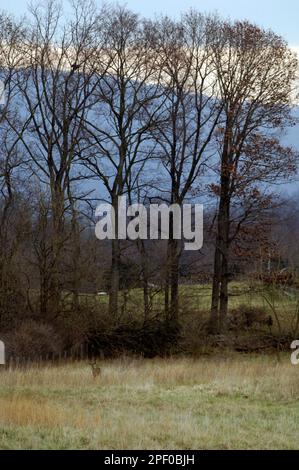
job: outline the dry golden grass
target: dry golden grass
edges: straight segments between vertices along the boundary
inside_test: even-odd
[[[167,359],[142,360],[126,358],[101,362],[102,376],[94,380],[89,365],[82,363],[53,367],[31,368],[27,370],[8,370],[0,372],[0,448],[104,448],[121,449],[138,448],[151,449],[262,448],[298,448],[297,434],[299,386],[298,369],[291,365],[287,356],[278,364],[275,357],[265,356],[256,357],[232,356],[224,358],[220,357],[196,359]]]
[[[34,426],[57,427],[66,425],[70,425],[73,427],[84,428],[91,425],[94,426],[100,425],[100,413],[94,413],[90,416],[85,415],[81,410],[74,411],[75,413],[70,410],[66,411],[61,406],[57,407],[53,404],[49,404],[46,402],[36,403],[31,399],[16,396],[15,394],[9,399],[0,399],[0,423],[8,424],[11,426]]]
[[[28,425],[36,426],[43,425],[48,427],[59,426],[65,422],[66,414],[63,410],[45,403],[34,403],[31,399],[20,397],[14,395],[9,399],[0,399],[0,422],[11,425],[22,426],[30,426]]]

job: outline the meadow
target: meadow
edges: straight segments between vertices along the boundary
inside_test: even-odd
[[[247,280],[235,280],[229,284],[229,311],[245,306],[254,308],[257,307],[263,309],[273,317],[273,325],[272,332],[277,334],[280,326],[284,333],[292,332],[297,322],[299,306],[299,280],[292,289],[290,293],[288,286],[279,286],[273,285],[267,286],[258,281],[245,279]],[[180,303],[180,320],[183,325],[191,321],[206,320],[209,318],[212,288],[210,283],[205,284],[189,284],[179,286]],[[141,288],[135,288],[127,291],[121,291],[119,294],[119,303],[121,307],[125,304],[125,315],[126,319],[143,320],[143,292]],[[108,295],[81,294],[80,299],[80,304],[88,310],[92,306],[99,316],[104,314],[102,313],[107,310],[108,302]],[[163,292],[161,288],[157,287],[150,290],[150,294],[151,316],[161,314],[161,307],[164,301]],[[70,304],[70,294],[65,292],[65,310],[67,311]]]
[[[283,354],[278,362],[275,355],[242,355],[235,353],[215,354],[209,357],[156,359],[149,360],[125,357],[99,362],[102,370],[100,378],[93,379],[90,366],[85,362],[6,370],[0,371],[0,449],[297,449],[299,444],[298,432],[299,412],[299,369],[291,364],[289,354]]]
[[[184,346],[195,354],[148,359],[123,355],[117,359],[103,359],[98,361],[102,374],[94,380],[88,361],[43,363],[21,367],[14,364],[0,370],[0,449],[215,449],[299,449],[297,426],[299,419],[299,368],[290,363],[290,353],[261,349],[259,353],[241,354],[228,345],[210,347],[199,333],[200,323],[207,318],[211,292],[210,285],[180,286],[183,309],[180,316],[185,336]],[[277,288],[267,289],[263,286],[237,281],[230,284],[230,312],[245,305],[264,309],[273,316],[272,334],[287,333],[296,339],[295,329],[298,310],[298,297]],[[232,331],[232,336],[237,337],[241,345],[256,346],[259,338],[269,332],[266,326],[260,325],[256,328]],[[142,321],[142,290],[134,289],[127,297],[127,310]],[[81,302],[96,303],[96,312],[101,312],[101,307],[107,303],[107,296],[82,296]],[[153,306],[159,308],[162,293],[157,292],[153,297]]]

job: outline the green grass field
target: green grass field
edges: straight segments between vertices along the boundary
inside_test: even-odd
[[[219,354],[210,358],[188,359],[164,359],[142,360],[125,358],[101,362],[102,376],[93,380],[89,366],[84,363],[0,372],[0,449],[6,449],[294,449],[298,448],[299,396],[299,369],[291,365],[289,355],[284,355],[279,363],[274,356],[252,356],[231,355],[223,357]]]
[[[293,288],[294,294],[288,294],[284,292],[289,288],[277,287],[268,287],[256,281],[234,281],[229,284],[229,310],[236,308],[242,304],[253,306],[263,307],[271,312],[269,305],[269,300],[277,309],[278,313],[282,316],[286,315],[286,320],[288,320],[288,315],[294,313],[299,301],[299,287]],[[208,313],[210,309],[211,297],[212,288],[210,284],[199,284],[189,285],[179,285],[180,309],[181,318],[193,312]],[[126,310],[135,316],[142,315],[143,309],[143,292],[141,288],[136,288],[126,291],[120,291],[119,296],[119,303],[121,307],[126,297]],[[80,294],[80,301],[82,305],[92,305],[100,309],[108,306],[108,295],[84,294]],[[154,312],[160,312],[164,304],[164,295],[163,290],[158,288],[150,289],[150,299],[152,308]],[[66,292],[64,298],[66,308],[70,302],[71,294]],[[31,295],[33,300],[37,300],[37,294],[35,290]]]
[[[243,305],[251,307],[258,307],[264,309],[273,319],[273,324],[272,333],[279,333],[278,320],[283,333],[293,333],[294,327],[298,319],[299,309],[299,287],[293,288],[292,294],[288,293],[288,288],[271,286],[266,286],[256,281],[242,281],[234,281],[229,284],[229,312]],[[209,316],[212,289],[210,284],[196,284],[192,285],[182,285],[179,287],[180,305],[180,320],[182,325],[188,325],[191,321],[207,320]],[[126,292],[120,292],[119,297],[119,304],[121,309],[124,302],[124,296],[126,296],[125,304],[126,302],[125,315],[130,319],[138,319],[143,320],[143,294],[142,289],[136,288]],[[108,296],[102,296],[81,294],[81,300],[82,306],[92,306],[100,317],[107,310],[108,300]],[[152,315],[163,315],[163,308],[164,300],[162,291],[158,289],[151,289],[151,307]],[[69,297],[65,296],[66,304]]]

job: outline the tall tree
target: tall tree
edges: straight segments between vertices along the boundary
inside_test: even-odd
[[[196,181],[198,186],[199,177],[203,174],[205,166],[213,153],[213,134],[221,116],[222,102],[215,99],[217,81],[211,46],[217,26],[217,19],[205,16],[193,11],[188,14],[184,15],[180,22],[173,21],[166,17],[155,25],[160,54],[159,62],[162,72],[163,79],[162,83],[165,97],[163,105],[163,118],[152,134],[157,143],[157,152],[166,171],[168,181],[166,185],[169,189],[169,202],[181,206],[189,195]],[[179,279],[179,263],[181,251],[181,245],[174,235],[173,217],[171,215],[169,223],[169,236],[165,286],[165,317],[176,323],[178,319],[179,305],[178,283]]]
[[[103,185],[107,192],[115,213],[115,238],[112,242],[112,251],[109,298],[109,308],[110,314],[116,316],[118,309],[119,271],[121,254],[118,233],[118,197],[123,195],[134,186],[136,179],[136,172],[140,171],[151,154],[150,131],[154,126],[160,109],[159,99],[163,98],[159,82],[160,70],[157,66],[158,52],[153,45],[153,34],[146,22],[141,21],[137,15],[122,7],[105,7],[101,13],[98,26],[103,38],[105,49],[99,60],[104,61],[106,73],[98,80],[95,95],[97,101],[92,119],[86,121],[86,127],[90,143],[93,147],[93,151],[86,157],[85,163],[92,173]]]
[[[17,77],[19,68],[23,65],[23,56],[19,46],[24,36],[24,29],[20,22],[5,14],[0,12],[0,317],[9,313],[9,304],[13,298],[17,299],[17,294],[20,290],[20,274],[16,268],[16,259],[19,248],[27,229],[25,222],[25,212],[21,195],[21,186],[24,181],[20,177],[20,169],[24,163],[25,157],[15,137],[12,133],[7,121],[12,121],[18,130],[22,127],[20,114],[16,105],[17,85]],[[24,217],[19,216],[24,209]]]
[[[242,219],[246,218],[251,206],[255,206],[260,203],[262,182],[275,180],[293,171],[296,156],[291,149],[284,148],[279,142],[279,132],[292,121],[291,110],[292,89],[297,67],[297,60],[283,39],[270,31],[266,31],[245,21],[232,23],[224,21],[218,31],[213,48],[215,67],[217,71],[218,89],[218,98],[223,104],[224,125],[218,128],[217,137],[219,152],[219,184],[216,190],[219,200],[217,216],[217,229],[214,262],[214,269],[211,314],[211,325],[213,330],[224,329],[228,306],[228,289],[230,246],[234,236],[231,210],[233,201],[239,199],[239,208],[242,213],[236,227],[239,229],[242,223]],[[244,200],[241,207],[240,198]]]
[[[55,316],[59,310],[62,287],[62,265],[64,244],[72,232],[66,231],[65,217],[69,202],[68,198],[70,185],[81,178],[76,170],[75,163],[86,149],[82,146],[84,123],[85,117],[88,113],[93,102],[94,78],[97,68],[94,58],[99,45],[96,33],[96,14],[92,3],[73,2],[73,14],[70,20],[62,24],[62,5],[54,0],[49,0],[45,5],[31,8],[31,15],[27,25],[27,33],[21,45],[25,63],[19,74],[20,78],[18,85],[20,97],[22,101],[23,126],[20,132],[9,119],[9,124],[16,134],[28,156],[28,174],[32,173],[39,182],[42,192],[46,189],[50,196],[50,224],[48,228],[48,241],[50,245],[50,261],[47,265],[47,272],[41,271],[46,278],[41,280],[40,299],[40,308],[43,313]]]

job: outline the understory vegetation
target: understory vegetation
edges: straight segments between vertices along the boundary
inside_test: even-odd
[[[166,321],[161,310],[162,293],[158,290],[153,289],[151,314],[145,323],[141,306],[142,301],[142,289],[133,289],[126,293],[125,299],[126,307],[118,317],[110,318],[107,295],[80,295],[78,315],[74,315],[68,294],[65,298],[63,316],[56,321],[56,329],[39,319],[23,318],[18,328],[11,333],[2,333],[7,347],[7,357],[16,362],[50,360],[54,362],[66,358],[78,359],[88,357],[109,358],[124,354],[139,355],[146,357],[177,355],[198,356],[202,354],[212,354],[220,349],[244,352],[279,353],[290,349],[290,344],[299,335],[299,304],[297,291],[294,286],[291,297],[288,290],[278,286],[266,286],[261,283],[235,282],[230,283],[230,300],[226,331],[221,334],[208,335],[209,315],[209,307],[211,296],[211,285],[185,285],[180,287],[180,296],[182,300],[182,307],[179,313],[180,324],[175,326]],[[125,302],[121,292],[119,303]]]

